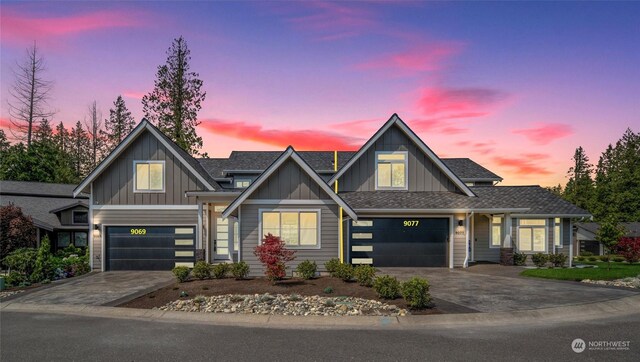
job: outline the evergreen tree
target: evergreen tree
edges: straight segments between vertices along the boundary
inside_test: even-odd
[[[553,186],[545,187],[548,191],[559,197],[563,197],[563,189],[561,184],[556,185],[558,186]]]
[[[102,135],[105,143],[105,154],[110,153],[135,127],[135,122],[122,97],[119,95],[114,102],[114,108],[110,109],[109,119],[105,119],[105,130],[102,131]]]
[[[84,178],[91,170],[91,142],[80,121],[78,121],[70,133],[70,148],[69,152],[74,173],[80,179]]]
[[[565,188],[564,194],[564,198],[577,206],[588,210],[590,207],[591,199],[593,192],[593,179],[592,181],[593,166],[589,163],[589,159],[582,147],[578,147],[576,150],[572,159],[574,162],[574,166],[570,168],[568,172],[569,180]]]
[[[50,141],[39,142],[33,138],[31,147],[28,149],[24,143],[20,143],[10,146],[8,150],[3,152],[0,161],[0,179],[7,180],[48,182],[57,183],[74,183],[78,181],[71,167],[69,156],[65,153],[61,151]]]
[[[5,133],[4,130],[0,129],[0,157],[2,157],[2,152],[6,152],[8,149],[10,145],[10,144],[8,141]]]
[[[70,145],[69,144],[69,133],[62,122],[61,122],[56,126],[56,130],[53,139],[54,143],[58,149],[64,152],[69,152]]]
[[[142,101],[145,117],[152,122],[171,139],[186,151],[193,155],[197,155],[202,146],[202,138],[197,135],[196,128],[200,123],[197,119],[197,114],[206,95],[201,89],[203,82],[198,78],[200,74],[190,71],[190,51],[183,37],[176,38],[167,52],[167,59],[166,64],[159,66],[153,91],[143,97]]]
[[[33,141],[42,143],[45,142],[50,143],[48,142],[53,142],[53,130],[51,127],[50,122],[46,119],[42,119],[38,126],[34,131],[33,136]]]

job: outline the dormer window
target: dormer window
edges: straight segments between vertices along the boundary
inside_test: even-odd
[[[164,168],[165,164],[164,161],[134,161],[134,192],[164,192]]]
[[[72,223],[75,224],[88,224],[88,212],[86,211],[79,211],[76,210],[72,211]]]
[[[248,188],[251,183],[251,179],[235,179],[234,186],[236,188]]]
[[[376,152],[376,190],[407,190],[407,176],[408,168],[407,164],[408,158],[408,153],[405,151],[399,151],[395,152]]]

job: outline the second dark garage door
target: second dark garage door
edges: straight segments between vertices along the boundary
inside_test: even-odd
[[[386,218],[378,219],[362,220],[350,226],[349,244],[350,248],[349,253],[351,263],[356,264],[371,261],[375,267],[444,267],[448,265],[447,254],[447,243],[449,236],[449,218]]]
[[[191,226],[107,226],[105,230],[106,250],[105,263],[106,270],[170,270],[178,265],[184,265],[192,267],[195,259],[195,227]]]

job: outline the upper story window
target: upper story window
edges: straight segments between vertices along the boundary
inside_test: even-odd
[[[134,190],[136,192],[164,192],[165,186],[165,175],[164,171],[165,165],[165,161],[134,161],[134,183],[135,181]]]
[[[376,189],[381,190],[407,190],[408,154],[406,151],[399,151],[397,152],[376,152]]]
[[[546,219],[519,219],[518,234],[518,249],[522,252],[545,252],[547,248],[547,227]]]
[[[243,179],[237,178],[239,179],[235,179],[234,186],[236,188],[248,188],[251,183],[251,179]]]
[[[75,224],[88,224],[88,211],[78,211],[74,210],[73,212],[72,210],[72,223]]]

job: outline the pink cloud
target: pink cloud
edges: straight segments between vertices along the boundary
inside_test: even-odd
[[[444,66],[445,61],[455,54],[459,53],[462,47],[460,43],[448,43],[442,42],[440,43],[425,44],[417,46],[414,46],[410,49],[403,52],[386,54],[369,61],[357,64],[356,68],[362,70],[369,70],[376,69],[390,72],[395,75],[409,75],[417,72],[440,71]]]
[[[122,93],[122,95],[123,97],[135,99],[140,100],[148,93],[142,92],[130,91],[126,91]]]
[[[522,157],[518,158],[497,156],[492,159],[499,166],[509,168],[512,173],[518,175],[524,176],[549,175],[553,173],[544,167],[538,162],[539,160],[528,158],[530,157]]]
[[[546,145],[558,139],[572,135],[574,131],[570,125],[557,123],[538,123],[532,127],[513,130],[512,133],[522,135],[529,139],[533,143],[539,145]]]
[[[64,16],[36,16],[19,12],[4,6],[2,12],[2,34],[0,38],[3,44],[8,43],[22,45],[31,43],[34,39],[41,41],[56,37],[73,35],[105,29],[134,27],[143,25],[147,20],[139,13],[130,11],[112,10],[104,10]]]
[[[296,14],[288,18],[288,22],[292,24],[295,28],[315,34],[317,40],[322,40],[326,41],[342,39],[359,35],[376,24],[375,16],[373,12],[360,6],[356,6],[355,3],[345,3],[321,1],[315,1],[311,2],[303,2],[298,4],[304,6],[305,10],[302,14]],[[290,8],[286,8],[283,12],[290,13]]]
[[[280,147],[284,148],[291,145],[298,150],[356,150],[363,144],[365,140],[358,138],[343,135],[339,133],[326,131],[309,129],[303,130],[277,129],[264,129],[261,125],[242,121],[236,121],[213,119],[205,119],[199,126],[214,134]]]
[[[501,91],[487,88],[424,88],[420,90],[420,96],[416,106],[425,114],[429,115],[453,113],[471,115],[475,114],[480,115],[485,115],[488,109],[494,107],[506,98],[507,94]]]
[[[454,144],[459,147],[463,147],[469,150],[472,154],[476,154],[485,155],[492,153],[495,149],[495,141],[480,142],[464,141],[459,141]]]

